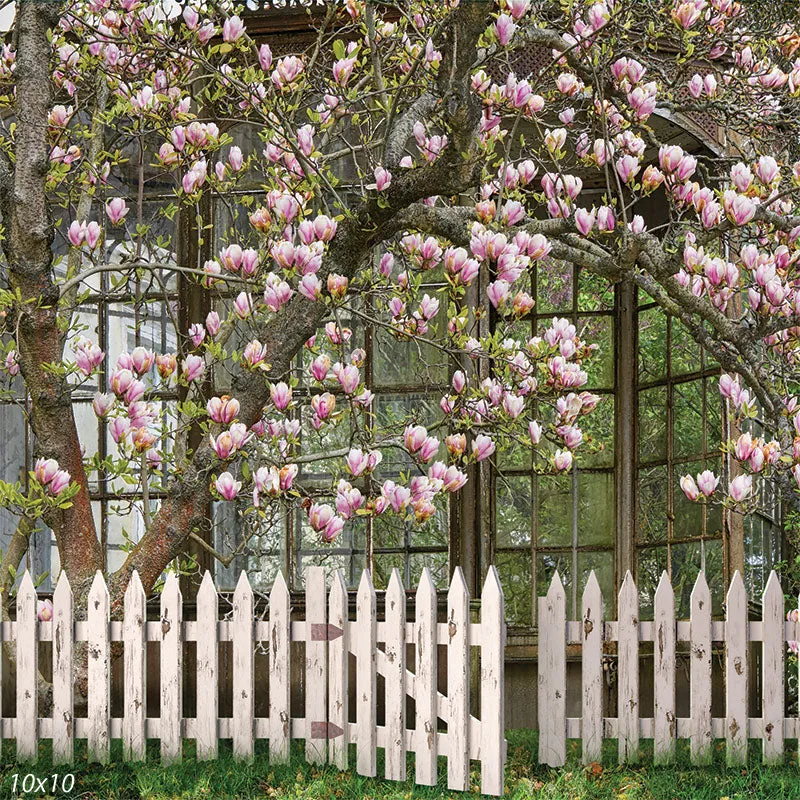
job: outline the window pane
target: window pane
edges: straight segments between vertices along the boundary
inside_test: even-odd
[[[675,519],[672,538],[679,539],[698,536],[703,533],[703,525],[704,507],[702,503],[690,501],[680,487],[680,479],[685,475],[691,475],[694,479],[704,468],[702,462],[692,462],[678,465],[673,471],[673,503]]]
[[[587,386],[594,389],[614,388],[614,340],[612,319],[608,317],[592,317],[579,319],[578,329],[582,338],[589,342],[598,344],[599,348],[584,363],[588,379]]]
[[[660,308],[652,308],[638,313],[639,382],[644,383],[663,378],[666,374],[666,365],[667,323],[665,315]]]
[[[578,423],[584,434],[584,443],[578,450],[577,463],[579,467],[611,467],[614,463],[614,433],[615,429],[614,412],[615,399],[613,395],[602,395],[597,407],[589,414],[580,418]]]
[[[530,626],[532,622],[531,569],[531,552],[523,551],[505,552],[497,551],[495,561],[503,589],[506,620],[511,625],[519,625]]]
[[[667,496],[668,488],[666,467],[655,467],[648,469],[639,470],[638,499],[638,534],[640,542],[667,540]]]
[[[536,542],[538,546],[572,546],[572,475],[567,476],[538,476],[536,490],[537,508],[537,516],[536,523],[537,529]]]
[[[557,570],[566,593],[568,614],[570,614],[572,583],[572,553],[566,552],[564,553],[543,553],[538,555],[536,565],[537,572],[536,576],[537,596],[546,596],[550,583]]]
[[[602,277],[585,270],[579,270],[579,282],[578,311],[598,311],[611,310],[614,305],[614,286]]]
[[[671,373],[675,375],[697,372],[701,369],[701,349],[684,326],[677,320],[671,317],[670,345]]]
[[[667,424],[666,403],[666,387],[661,386],[639,392],[639,457],[641,462],[666,459]]]
[[[578,545],[613,545],[615,524],[614,479],[613,473],[578,473]]]
[[[699,455],[703,453],[704,426],[703,409],[703,380],[697,380],[685,383],[675,384],[673,388],[673,404],[674,424],[673,433],[674,453],[676,457]]]
[[[374,346],[373,381],[376,387],[387,386],[391,387],[402,386],[416,387],[447,383],[447,358],[445,353],[436,347],[417,340],[399,340],[389,331],[382,327],[375,329]],[[431,323],[430,339],[441,340],[441,334],[446,328],[446,304],[442,303],[438,315]]]
[[[522,546],[530,543],[531,531],[531,480],[530,476],[520,477],[508,477],[498,476],[496,480],[496,517],[497,547],[504,547]]]
[[[572,307],[573,295],[573,265],[553,259],[538,262],[536,272],[537,285],[536,310],[538,314],[569,311]]]
[[[701,567],[701,544],[697,542],[671,545],[670,554],[672,585],[675,593],[676,601],[676,613],[679,618],[688,618],[690,613],[690,596]]]
[[[580,578],[578,589],[578,604],[582,603],[580,599],[588,581],[590,573],[594,571],[602,593],[604,611],[610,614],[614,606],[614,551],[602,552],[590,552],[579,552],[578,559]]]
[[[653,619],[653,612],[654,594],[661,576],[668,567],[667,550],[666,546],[640,549],[638,553],[637,574],[637,587],[639,591],[640,607],[640,619]]]

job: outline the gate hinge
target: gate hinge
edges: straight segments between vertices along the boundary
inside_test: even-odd
[[[311,641],[332,641],[339,638],[343,635],[343,630],[335,625],[319,623],[311,623]]]
[[[331,722],[323,721],[311,721],[311,739],[329,739],[336,738],[343,735],[343,729]]]

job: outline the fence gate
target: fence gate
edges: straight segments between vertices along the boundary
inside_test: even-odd
[[[230,614],[220,621],[218,592],[207,572],[198,591],[196,620],[184,620],[181,592],[175,574],[168,575],[160,600],[160,621],[147,622],[144,589],[135,571],[125,594],[123,621],[111,620],[108,587],[99,571],[91,587],[86,621],[74,620],[72,591],[62,571],[53,598],[52,620],[37,620],[37,592],[27,571],[22,579],[16,601],[16,620],[0,624],[1,640],[14,644],[16,655],[16,716],[0,716],[0,737],[16,739],[18,760],[35,760],[40,738],[52,739],[55,764],[72,762],[75,738],[86,739],[89,760],[105,763],[110,759],[110,740],[122,738],[124,760],[144,760],[146,739],[159,738],[163,764],[180,761],[183,739],[195,739],[198,759],[217,759],[219,739],[232,739],[236,759],[252,760],[255,739],[267,739],[272,764],[289,761],[291,738],[304,739],[307,761],[349,769],[349,744],[355,744],[357,772],[368,777],[377,775],[377,747],[385,750],[385,778],[405,780],[407,753],[414,753],[414,782],[435,785],[439,755],[447,758],[448,788],[468,791],[470,759],[481,761],[481,791],[501,796],[505,761],[503,664],[505,637],[503,596],[496,569],[490,568],[481,596],[480,622],[471,621],[468,591],[460,569],[455,571],[447,597],[447,622],[438,622],[436,589],[426,568],[416,591],[413,623],[406,619],[406,592],[395,569],[385,595],[385,613],[378,620],[376,594],[368,571],[362,574],[354,619],[350,618],[346,585],[342,573],[335,573],[329,590],[322,567],[310,567],[306,574],[305,620],[293,619],[289,590],[279,573],[269,595],[266,619],[255,619],[254,594],[244,571],[238,581]],[[37,703],[37,658],[41,642],[52,648],[52,716],[39,718]],[[73,677],[79,641],[88,649],[88,716],[74,717]],[[219,642],[232,642],[232,716],[219,717]],[[148,716],[146,654],[150,640],[160,643],[160,717]],[[196,642],[197,716],[183,716],[184,643]],[[112,644],[123,648],[124,686],[123,718],[111,716]],[[255,692],[267,688],[254,680],[254,653],[258,646],[268,654],[268,716],[255,717]],[[304,676],[305,717],[291,717],[292,674]],[[384,724],[378,725],[378,675],[383,679]],[[479,662],[479,698],[470,698],[470,684]],[[305,643],[305,663],[291,667],[298,649],[293,643]],[[406,717],[407,697],[415,699],[413,720]],[[355,676],[349,674],[351,654],[355,662]]]

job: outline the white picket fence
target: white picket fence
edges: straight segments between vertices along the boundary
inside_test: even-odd
[[[788,641],[800,641],[800,624],[785,621],[783,592],[777,575],[772,571],[763,594],[761,621],[748,621],[748,599],[742,576],[736,571],[725,599],[725,621],[713,621],[711,595],[704,574],[701,570],[691,593],[689,621],[676,621],[674,593],[667,573],[663,573],[654,597],[654,621],[639,621],[639,595],[629,572],[618,593],[618,621],[603,621],[602,592],[592,571],[582,597],[582,621],[574,622],[566,620],[566,595],[558,574],[553,577],[546,597],[539,598],[539,670],[538,674],[539,762],[558,767],[565,763],[567,738],[581,739],[583,763],[600,762],[602,739],[617,739],[620,762],[637,762],[640,738],[653,739],[655,763],[670,763],[675,757],[677,738],[689,739],[691,763],[706,764],[711,760],[713,739],[725,739],[727,763],[734,765],[745,763],[748,738],[761,739],[763,764],[780,764],[784,757],[784,739],[800,736],[800,718],[785,716],[785,684],[784,661]],[[582,709],[580,719],[566,717],[566,644],[582,645]],[[603,716],[603,642],[616,642],[617,665],[617,717]],[[690,716],[685,718],[676,715],[676,642],[689,642]],[[748,716],[748,651],[750,642],[761,642],[761,717]],[[653,642],[654,702],[652,713],[640,714],[640,642]],[[724,644],[725,717],[712,718],[712,643]]]
[[[323,568],[313,567],[306,572],[306,620],[291,620],[290,594],[281,574],[272,586],[266,622],[254,617],[254,594],[244,572],[235,588],[231,620],[219,620],[218,593],[208,572],[197,595],[197,621],[184,621],[178,579],[171,573],[162,591],[160,622],[146,622],[145,592],[135,572],[125,594],[123,621],[110,621],[108,587],[99,571],[90,590],[87,621],[74,621],[72,591],[63,571],[53,597],[53,621],[37,621],[37,593],[27,571],[18,591],[16,621],[2,623],[3,639],[16,642],[16,717],[0,720],[1,737],[16,739],[18,760],[35,760],[39,739],[52,739],[54,763],[72,763],[75,739],[86,739],[89,760],[108,763],[111,739],[122,739],[125,760],[143,760],[147,738],[159,738],[163,763],[179,761],[184,738],[195,739],[198,759],[216,759],[219,739],[232,739],[235,757],[252,760],[255,739],[268,739],[271,763],[287,762],[292,738],[305,739],[306,760],[315,763],[331,762],[344,771],[349,765],[349,743],[356,744],[358,774],[375,777],[377,748],[385,749],[385,778],[405,781],[407,752],[415,753],[415,783],[436,785],[438,756],[446,756],[448,789],[469,790],[470,759],[481,762],[481,790],[487,794],[502,795],[506,747],[504,736],[504,649],[506,632],[502,589],[495,568],[489,570],[481,596],[480,623],[470,621],[469,594],[460,568],[455,571],[447,597],[447,623],[437,622],[437,592],[427,568],[416,591],[415,621],[406,621],[406,595],[398,570],[393,572],[386,594],[384,620],[378,621],[375,591],[368,572],[363,573],[357,595],[356,620],[349,620],[347,589],[342,573],[336,573],[328,593]],[[40,641],[53,641],[53,717],[37,717],[37,650]],[[233,717],[220,718],[218,704],[218,642],[233,642]],[[73,717],[73,654],[79,641],[88,641],[88,717]],[[197,642],[197,713],[193,719],[182,716],[183,644]],[[148,641],[160,642],[160,718],[147,717],[145,654]],[[291,643],[305,642],[305,718],[291,717]],[[264,645],[269,657],[268,717],[255,717],[254,654],[258,641]],[[110,715],[111,643],[124,643],[124,717]],[[349,652],[355,656],[356,720],[349,721]],[[470,698],[471,667],[480,648],[480,699]],[[446,648],[447,694],[438,691],[439,647]],[[377,725],[378,674],[384,676],[385,725]],[[406,721],[407,695],[415,699],[415,719]],[[407,664],[408,645],[414,645],[413,663]]]

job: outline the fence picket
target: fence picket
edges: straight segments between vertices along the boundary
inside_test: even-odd
[[[362,775],[374,777],[377,773],[377,678],[376,664],[377,638],[376,595],[369,570],[363,570],[357,595],[356,608],[357,633],[356,642],[357,666],[356,670],[357,714],[357,772]]]
[[[415,628],[416,650],[416,667],[415,686],[416,690],[415,783],[422,785],[437,785],[437,756],[438,752],[437,733],[438,728],[437,709],[437,677],[438,673],[437,660],[437,613],[436,590],[429,570],[426,566],[422,573],[416,595],[416,615]]]
[[[290,595],[283,575],[280,571],[275,580],[270,594],[269,607],[269,672],[270,676],[269,697],[269,747],[271,764],[289,763],[291,734],[290,722],[291,699],[290,666],[291,623]]]
[[[602,656],[603,638],[603,608],[602,593],[594,571],[592,569],[582,596],[582,618],[583,622],[582,659],[582,760],[585,765],[602,759],[603,713],[602,703],[603,681]]]
[[[690,700],[691,720],[690,753],[692,764],[710,764],[712,754],[711,683],[712,652],[711,647],[711,597],[704,573],[702,569],[698,574],[690,599],[691,645],[690,672]]]
[[[144,761],[146,754],[146,695],[145,691],[146,671],[146,597],[138,572],[134,570],[124,596],[123,638],[124,642],[124,715],[122,723],[123,737],[123,758],[127,761]]]
[[[161,689],[160,724],[161,756],[162,764],[167,765],[180,761],[182,746],[182,599],[177,575],[171,571],[167,576],[161,596],[160,614],[161,618],[160,665]]]
[[[307,762],[320,764],[325,763],[327,756],[327,680],[326,637],[324,633],[327,622],[325,570],[319,566],[309,566],[305,574],[306,623],[305,668],[306,677],[305,706],[306,728],[305,753]]]
[[[747,638],[748,600],[743,579],[738,569],[734,574],[726,598],[725,653],[725,676],[726,710],[725,728],[726,742],[726,760],[729,766],[746,764],[747,754],[748,722],[747,699],[748,688],[747,661]]]
[[[26,570],[21,581],[16,600],[17,613],[16,678],[16,689],[17,701],[16,724],[17,757],[20,762],[36,762],[38,752],[38,696],[37,687],[38,665],[37,606],[37,594],[30,572]]]
[[[349,660],[348,649],[349,631],[348,598],[345,580],[341,571],[336,571],[333,576],[333,583],[330,591],[328,619],[342,633],[329,643],[329,700],[328,721],[341,730],[341,734],[330,739],[328,751],[329,760],[341,770],[348,769],[349,719]]]
[[[54,765],[72,763],[74,750],[73,641],[74,641],[73,614],[73,595],[66,573],[62,569],[53,597],[53,679],[52,741],[53,759]]]
[[[448,789],[466,792],[469,788],[469,668],[470,642],[469,593],[461,567],[456,567],[451,579],[447,602],[448,648],[447,679],[448,717],[447,721],[448,755]]]
[[[203,701],[197,703],[196,722],[195,726],[197,757],[201,760],[212,760],[218,757],[218,619],[219,615],[218,594],[209,570],[206,570],[197,595],[197,673],[196,677],[197,695]]]
[[[654,653],[654,763],[659,764],[668,764],[674,761],[676,750],[676,698],[675,689],[676,643],[675,599],[668,573],[663,570],[654,598],[654,622],[655,630]]]
[[[762,605],[763,653],[762,657],[763,673],[762,685],[763,763],[769,765],[779,764],[783,762],[784,737],[784,652],[786,647],[784,631],[784,595],[776,572],[772,570],[765,588]]]
[[[109,615],[110,607],[108,590],[101,572],[97,570],[88,597],[88,631],[89,629],[87,678],[88,684],[88,729],[87,744],[89,760],[107,764],[109,758],[110,736],[110,646]]]
[[[232,725],[234,758],[248,762],[253,761],[254,749],[254,603],[253,592],[244,569],[237,583],[233,599],[232,629],[233,665],[233,718]]]
[[[505,697],[504,668],[506,633],[503,592],[496,567],[492,565],[488,569],[481,596],[481,747],[481,793],[493,795],[504,795],[504,771],[506,759],[505,720]]]
[[[392,780],[404,781],[406,777],[406,749],[405,745],[406,725],[406,699],[405,676],[406,671],[405,644],[406,619],[405,592],[398,568],[394,568],[386,591],[385,604],[386,639],[385,646],[387,671],[384,677],[385,685],[385,723],[386,727],[385,778]]]
[[[618,627],[618,736],[619,761],[623,763],[634,763],[638,761],[638,751],[640,734],[639,725],[639,610],[638,593],[630,572],[627,571],[618,595],[619,620]]]
[[[538,666],[539,722],[539,762],[554,767],[563,766],[566,760],[566,594],[557,570],[553,576],[546,597],[539,598],[538,611],[540,652]]]

